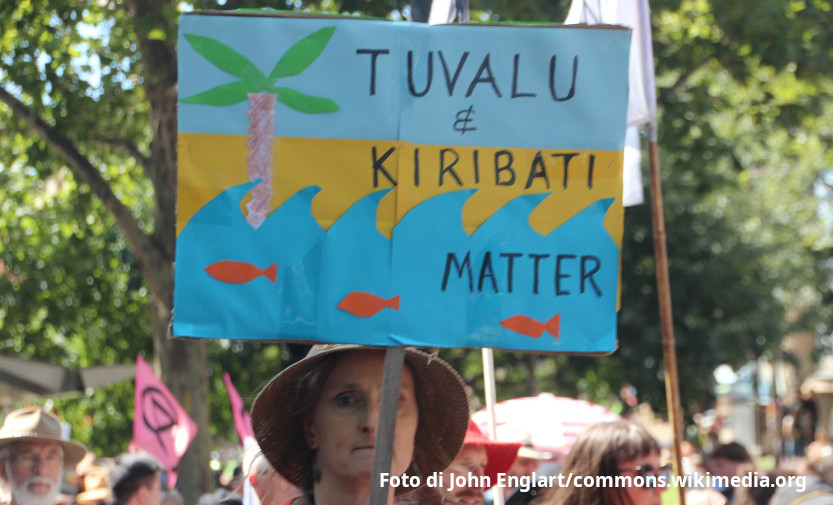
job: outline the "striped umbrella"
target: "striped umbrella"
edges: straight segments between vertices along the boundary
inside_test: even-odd
[[[577,438],[586,428],[595,423],[620,420],[621,418],[603,406],[586,401],[565,397],[558,397],[550,393],[542,393],[536,396],[516,398],[495,403],[496,424],[499,434],[503,426],[510,427],[512,431],[528,433],[535,449],[563,455],[567,454]],[[473,420],[484,433],[488,433],[488,414],[485,408],[472,415]]]

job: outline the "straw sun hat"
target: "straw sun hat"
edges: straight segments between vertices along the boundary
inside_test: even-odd
[[[61,424],[58,418],[52,414],[38,407],[29,407],[13,411],[7,414],[0,429],[0,449],[16,442],[57,442],[64,450],[64,464],[65,468],[73,467],[86,455],[86,448],[80,443],[63,439],[61,433]]]
[[[256,398],[251,410],[251,419],[256,439],[264,455],[276,470],[294,485],[303,487],[311,477],[313,453],[308,446],[301,426],[314,406],[309,403],[315,399],[303,397],[302,380],[330,356],[351,351],[383,351],[384,348],[358,345],[328,344],[314,346],[305,358],[291,365],[275,376]],[[443,360],[412,348],[405,348],[405,362],[413,373],[415,391],[419,413],[413,461],[406,473],[410,475],[420,475],[423,485],[427,475],[441,471],[451,463],[461,448],[467,428],[469,416],[468,398],[459,375]],[[412,488],[397,488],[396,494],[412,491]]]

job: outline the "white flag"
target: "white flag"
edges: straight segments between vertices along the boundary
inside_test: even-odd
[[[461,23],[465,23],[469,22],[469,13],[468,0],[432,0],[428,21],[429,24],[448,24],[453,22],[458,16]]]
[[[644,202],[641,174],[641,156],[638,126],[647,124],[649,140],[656,141],[657,137],[656,118],[656,98],[650,18],[648,0],[573,0],[564,24],[616,24],[632,27],[629,68],[629,87],[626,142],[624,153],[624,180],[623,203],[626,207]]]

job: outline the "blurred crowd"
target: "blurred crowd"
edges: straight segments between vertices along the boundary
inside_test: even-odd
[[[670,452],[639,424],[626,420],[594,423],[581,433],[566,456],[535,448],[529,433],[501,425],[493,441],[472,421],[466,389],[458,374],[440,358],[406,347],[400,390],[393,400],[395,408],[381,412],[384,352],[364,346],[334,344],[314,346],[307,357],[286,368],[268,383],[252,405],[251,418],[256,441],[236,463],[216,472],[215,490],[201,496],[196,504],[186,504],[158,460],[146,453],[128,453],[99,459],[79,443],[63,438],[59,417],[36,406],[8,412],[0,429],[0,505],[367,505],[372,501],[392,505],[667,505],[678,503],[681,488],[687,505],[833,505],[833,444],[822,435],[803,448],[806,455],[774,468],[760,468],[745,446],[735,442],[720,444],[705,452],[685,441],[681,446],[681,465],[676,477],[687,476],[687,481],[674,481]],[[395,418],[390,468],[384,484],[371,481],[378,425],[385,413]]]

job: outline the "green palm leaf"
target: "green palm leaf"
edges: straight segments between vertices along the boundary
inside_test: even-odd
[[[331,112],[341,110],[336,102],[326,98],[311,96],[286,87],[278,87],[271,90],[278,93],[278,100],[282,103],[297,111],[309,114]]]
[[[193,96],[182,99],[182,102],[216,106],[224,106],[236,104],[248,100],[248,92],[257,92],[261,90],[252,90],[249,85],[244,81],[237,81],[219,86]]]
[[[269,83],[279,78],[298,75],[317,59],[328,43],[336,28],[334,26],[320,29],[305,37],[290,47],[278,62],[272,71],[269,75]]]
[[[260,88],[256,91],[263,91],[267,86],[266,76],[246,57],[232,48],[215,39],[192,34],[185,34],[184,36],[195,50],[218,68],[247,82],[253,87]]]

